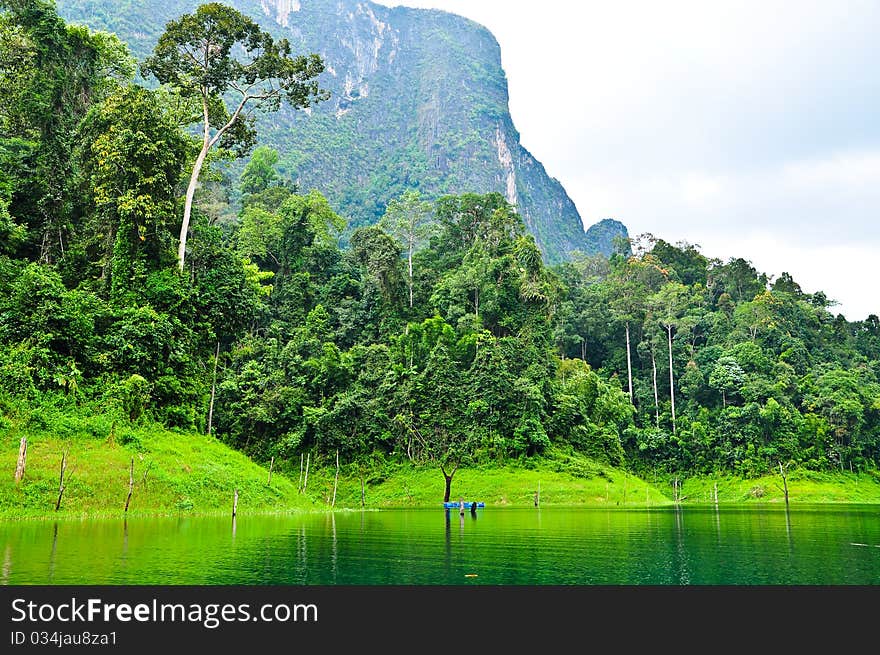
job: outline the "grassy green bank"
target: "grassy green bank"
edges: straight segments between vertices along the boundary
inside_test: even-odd
[[[0,433],[0,518],[122,516],[129,488],[130,465],[134,461],[133,486],[128,515],[214,514],[231,512],[234,489],[239,491],[239,514],[357,508],[436,507],[444,495],[444,478],[437,466],[416,466],[403,462],[374,462],[361,466],[341,461],[338,480],[334,460],[311,459],[305,492],[300,494],[300,461],[276,461],[270,482],[268,469],[209,436],[165,430],[154,425],[122,427],[107,416],[77,417],[61,415],[44,417],[44,423],[7,421]],[[558,452],[528,461],[458,469],[453,478],[451,499],[480,500],[491,506],[531,506],[538,491],[541,505],[583,505],[625,507],[654,507],[672,504],[672,485],[667,480],[647,481],[622,470],[604,466],[577,455]],[[823,473],[793,470],[787,476],[790,503],[880,503],[880,476],[875,474]],[[757,479],[746,480],[728,476],[683,478],[682,485],[683,504],[713,503],[716,489],[719,503],[784,503],[783,478],[773,474]],[[16,485],[14,477],[21,436],[28,437],[27,465],[24,479]],[[60,508],[56,513],[61,457],[67,452],[65,487]]]

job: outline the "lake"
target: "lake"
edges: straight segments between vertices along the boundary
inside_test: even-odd
[[[685,506],[681,508],[486,508],[460,516],[458,510],[431,509],[360,511],[269,516],[207,517],[0,521],[0,584],[173,585],[797,585],[880,585],[880,506],[845,505],[795,506],[787,512],[783,506],[744,506]]]

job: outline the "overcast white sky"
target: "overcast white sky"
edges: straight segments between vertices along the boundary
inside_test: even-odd
[[[850,321],[880,313],[880,72],[880,0],[675,0],[653,1],[381,0],[381,4],[444,9],[470,18],[489,28],[499,42],[510,91],[511,114],[524,146],[562,183],[588,226],[608,216],[622,221],[633,236],[647,231],[670,242],[688,241],[709,257],[742,257],[773,278],[787,270],[806,292],[824,291]]]

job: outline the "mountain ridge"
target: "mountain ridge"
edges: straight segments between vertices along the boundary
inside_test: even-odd
[[[418,189],[429,200],[444,194],[500,192],[515,206],[549,264],[567,259],[573,250],[610,255],[608,232],[627,237],[626,226],[610,218],[585,229],[579,212],[562,185],[520,142],[520,136],[510,115],[507,79],[501,63],[501,47],[488,29],[473,20],[441,10],[379,5],[365,0],[229,0],[225,3],[250,16],[275,36],[289,39],[294,54],[319,53],[327,65],[320,84],[331,91],[331,99],[302,114],[286,108],[258,119],[259,142],[279,150],[281,171],[304,188],[318,188],[353,228],[378,222],[388,202],[409,189]],[[64,18],[119,34],[140,61],[148,54],[167,21],[197,8],[198,0],[174,0],[146,8],[128,0],[58,0],[58,11]]]

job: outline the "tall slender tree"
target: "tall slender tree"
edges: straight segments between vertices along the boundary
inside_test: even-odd
[[[142,63],[142,71],[175,88],[185,97],[194,97],[199,101],[201,113],[202,146],[194,162],[186,194],[178,250],[178,266],[183,271],[192,205],[201,170],[211,149],[217,145],[244,155],[255,143],[254,111],[276,111],[284,99],[297,110],[329,98],[329,92],[320,88],[316,79],[324,70],[323,60],[316,54],[293,56],[287,39],[275,40],[252,20],[234,9],[217,2],[200,5],[193,14],[186,14],[168,23],[151,56]],[[235,99],[228,108],[226,97]]]

